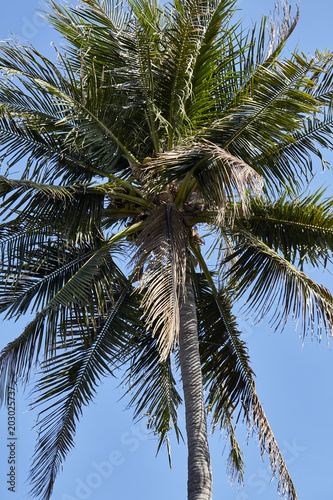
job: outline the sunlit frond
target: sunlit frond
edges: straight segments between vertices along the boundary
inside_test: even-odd
[[[184,224],[173,203],[162,206],[156,213],[149,218],[145,227],[136,242],[138,247],[135,257],[136,267],[143,270],[138,287],[144,294],[141,305],[147,329],[152,331],[153,336],[157,336],[157,342],[161,357],[161,361],[165,361],[170,353],[179,334],[179,315],[180,299],[184,296],[185,290],[186,262],[186,241],[187,237]]]
[[[289,193],[285,193],[279,198],[271,200],[267,197],[251,199],[250,213],[246,220],[246,225],[256,237],[258,237],[271,248],[277,251],[293,264],[299,265],[302,269],[304,265],[311,265],[317,267],[327,264],[332,259],[333,243],[333,215],[332,210],[333,202],[331,198],[325,198],[325,190],[320,190],[312,194],[306,193],[299,196]],[[243,225],[245,221],[240,218],[236,222],[236,227],[238,222]]]
[[[299,270],[286,259],[249,231],[244,229],[238,232],[239,243],[234,254],[238,259],[229,271],[230,283],[236,285],[236,292],[238,296],[248,293],[246,305],[259,320],[273,310],[272,321],[278,329],[285,327],[287,321],[290,317],[296,325],[300,324],[302,337],[309,333],[320,340],[324,332],[328,339],[332,336],[333,328],[333,297],[327,288],[315,282],[303,272]]]
[[[277,153],[279,143],[292,142],[292,135],[301,129],[302,123],[308,115],[314,115],[320,111],[320,103],[309,93],[305,92],[312,70],[319,67],[325,67],[325,57],[309,59],[309,60],[297,54],[290,60],[286,60],[275,64],[274,68],[261,67],[257,72],[252,90],[248,92],[234,107],[227,110],[225,116],[213,123],[205,132],[205,137],[209,140],[214,142],[248,164],[253,165],[262,176],[268,185],[283,183],[283,179],[289,179],[293,182],[305,175],[307,170],[295,169],[290,165],[280,165],[278,169],[274,164],[267,164],[263,161],[259,163],[255,160],[261,154]]]
[[[147,181],[154,186],[167,182],[172,182],[190,171],[197,182],[199,193],[202,198],[201,202],[211,208],[215,208],[224,216],[228,205],[230,214],[230,207],[237,211],[236,200],[240,199],[243,212],[247,212],[247,205],[249,201],[249,194],[258,195],[262,187],[262,178],[250,166],[214,144],[206,141],[202,143],[195,143],[190,146],[163,153],[155,160],[150,162],[146,170],[151,180]]]

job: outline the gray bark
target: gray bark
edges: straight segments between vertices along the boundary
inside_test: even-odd
[[[190,275],[188,271],[186,282],[186,300],[181,304],[180,313],[179,355],[184,395],[188,452],[188,500],[212,500],[212,477],[210,456],[208,442],[207,427],[203,392],[202,375],[199,351],[198,326],[196,312],[194,292]]]

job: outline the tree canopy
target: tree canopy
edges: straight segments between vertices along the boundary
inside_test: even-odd
[[[283,50],[299,18],[286,3],[271,22],[264,17],[260,25],[246,30],[235,18],[236,0],[180,0],[164,5],[152,0],[109,1],[83,0],[76,5],[62,5],[49,0],[48,20],[66,41],[65,49],[58,50],[56,63],[49,60],[32,47],[11,39],[0,44],[0,156],[8,167],[0,178],[1,224],[0,311],[13,320],[32,310],[34,316],[20,336],[5,347],[0,356],[0,388],[3,402],[7,385],[15,381],[27,381],[33,371],[40,375],[34,393],[41,408],[38,439],[31,471],[32,495],[49,500],[58,470],[74,443],[76,424],[85,406],[93,399],[103,376],[115,375],[128,385],[135,417],[146,416],[148,428],[158,436],[158,449],[166,444],[171,430],[182,440],[177,409],[183,401],[179,385],[180,370],[187,400],[185,369],[195,367],[195,357],[184,358],[187,306],[193,306],[202,398],[205,393],[205,410],[215,429],[224,429],[230,441],[229,466],[232,478],[243,481],[243,460],[233,424],[240,417],[259,439],[261,454],[268,453],[273,474],[279,477],[279,492],[290,500],[297,499],[295,488],[256,391],[249,355],[235,316],[234,302],[244,300],[247,313],[258,321],[268,314],[276,328],[283,328],[291,318],[306,336],[333,335],[333,300],[331,292],[304,273],[304,266],[325,267],[331,263],[333,243],[332,201],[322,189],[313,193],[306,187],[313,174],[312,159],[317,155],[325,166],[323,149],[333,149],[332,86],[333,54],[317,52],[312,58],[296,51],[287,58]],[[22,176],[12,179],[12,170],[23,163]],[[209,252],[203,252],[203,234],[213,245]],[[207,254],[216,259],[213,271],[207,265]]]

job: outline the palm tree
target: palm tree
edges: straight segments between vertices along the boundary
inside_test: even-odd
[[[257,395],[248,353],[233,311],[233,302],[243,299],[249,313],[258,320],[270,313],[277,327],[284,327],[289,317],[300,324],[303,334],[330,335],[333,327],[333,298],[327,289],[311,280],[303,271],[303,265],[325,266],[330,262],[333,245],[332,201],[321,190],[313,194],[304,188],[312,174],[311,158],[332,147],[333,118],[331,109],[333,73],[332,55],[319,52],[310,59],[299,53],[283,57],[283,49],[298,20],[287,4],[271,23],[264,17],[260,26],[246,31],[235,19],[236,0],[177,0],[171,5],[159,5],[156,0],[130,0],[126,2],[83,0],[76,6],[63,7],[49,0],[48,20],[67,42],[66,51],[57,53],[56,65],[33,48],[14,40],[1,42],[0,119],[1,157],[9,167],[0,179],[1,207],[1,311],[14,320],[32,309],[34,316],[20,336],[6,346],[0,356],[2,401],[8,384],[18,380],[26,382],[37,369],[36,399],[40,407],[39,436],[31,471],[32,495],[49,500],[59,467],[74,444],[76,424],[84,406],[92,400],[102,377],[118,373],[128,385],[135,417],[146,416],[148,428],[159,436],[158,448],[167,443],[171,429],[182,439],[176,412],[182,401],[176,377],[180,370],[184,397],[188,451],[188,500],[212,499],[212,478],[207,435],[206,414],[216,429],[225,429],[230,441],[229,465],[231,477],[243,481],[243,458],[234,430],[234,419],[243,418],[248,428],[258,436],[262,454],[269,454],[273,474],[279,477],[279,492],[291,500],[298,498],[287,468]],[[215,270],[209,270],[206,256],[201,251],[203,233],[210,236],[211,257],[216,257]],[[25,162],[20,179],[10,177],[18,162]],[[130,268],[127,274],[120,262],[125,259]]]

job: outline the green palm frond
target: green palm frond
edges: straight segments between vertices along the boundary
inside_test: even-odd
[[[327,334],[327,340],[332,335],[333,327],[333,297],[327,288],[315,282],[300,270],[247,229],[238,230],[238,237],[239,241],[234,253],[228,259],[236,257],[238,258],[229,271],[230,285],[236,287],[236,295],[240,296],[248,292],[247,306],[259,320],[274,308],[273,316],[271,321],[276,324],[276,328],[286,327],[287,318],[292,318],[296,325],[301,324],[301,332],[303,337],[309,332],[320,340],[323,332]]]
[[[134,418],[139,419],[144,417],[148,419],[147,426],[153,433],[158,435],[158,452],[161,446],[167,444],[170,467],[171,465],[171,458],[169,442],[169,434],[172,430],[175,432],[178,443],[183,437],[181,431],[178,425],[178,408],[183,401],[178,391],[170,354],[165,360],[161,361],[156,336],[152,336],[149,332],[139,333],[139,335],[133,339],[129,358],[130,366],[125,375],[124,380],[129,387],[127,392],[131,397],[128,406],[134,409]]]
[[[83,2],[83,8],[79,10],[69,8],[67,12],[54,5],[55,15],[51,15],[51,21],[76,48],[69,51],[72,61],[62,60],[67,73],[74,69],[81,82],[76,87],[76,105],[80,102],[86,102],[86,110],[89,114],[88,126],[92,116],[100,122],[98,126],[103,128],[104,133],[110,136],[132,165],[136,165],[138,160],[133,156],[145,158],[153,149],[159,150],[158,121],[165,122],[154,98],[154,78],[159,74],[151,59],[158,49],[157,44],[161,44],[161,39],[149,30],[147,22],[153,22],[152,18],[160,16],[158,7],[150,9],[150,18],[142,11],[148,12],[148,4],[143,7],[132,5],[138,16],[135,22],[129,18],[126,23],[113,19],[113,14],[108,13],[96,2]],[[120,137],[116,137],[112,131],[123,132],[129,120],[137,125]],[[68,12],[72,21],[68,27]],[[121,10],[119,5],[114,7],[116,12]],[[146,139],[151,135],[151,143]],[[77,91],[81,87],[82,95]]]
[[[33,229],[29,228],[29,222],[26,224],[22,224],[22,221],[16,218],[0,225],[0,265],[2,277],[3,275],[9,276],[13,265],[19,274],[26,261],[28,261],[33,257],[35,250],[44,244],[53,234],[48,224],[44,223],[42,227],[38,227]],[[25,259],[21,259],[24,254]],[[30,221],[29,217],[26,218]]]
[[[157,343],[160,351],[161,361],[166,360],[178,338],[179,332],[179,314],[180,300],[185,292],[186,260],[186,244],[187,236],[184,224],[176,208],[173,204],[162,205],[158,211],[149,218],[143,230],[136,241],[137,248],[135,256],[136,267],[141,274],[138,290],[144,293],[141,305],[146,326],[151,331],[153,336],[157,335]]]
[[[294,55],[293,59],[276,63],[274,68],[261,67],[256,76],[256,80],[252,90],[232,109],[227,110],[225,117],[218,120],[205,131],[205,137],[244,161],[251,165],[254,159],[267,151],[274,150],[279,142],[292,142],[292,134],[299,130],[302,122],[307,115],[312,115],[320,111],[320,103],[310,94],[304,91],[308,84],[309,77],[314,69],[326,65],[325,57],[308,60],[298,55]],[[257,171],[262,175],[267,183],[277,184],[286,178],[296,181],[298,175],[302,175],[304,171],[296,171],[287,165],[282,165],[279,169],[272,165],[257,162],[255,166]]]
[[[202,36],[202,28],[200,25],[200,15],[205,5],[197,1],[181,0],[175,3],[175,7],[170,13],[170,24],[173,28],[165,31],[165,37],[167,54],[164,58],[163,65],[164,80],[162,88],[166,106],[165,110],[167,119],[170,124],[168,148],[173,148],[177,140],[176,136],[188,121],[185,110],[184,104],[191,94],[192,54],[196,54],[197,44]]]
[[[202,329],[206,327],[211,340],[202,345],[203,375],[207,373],[206,382],[209,387],[208,406],[213,412],[213,422],[215,426],[223,427],[224,420],[228,417],[228,412],[233,412],[235,405],[240,407],[248,428],[257,434],[260,446],[261,456],[268,452],[273,477],[278,473],[278,489],[281,494],[293,500],[297,500],[296,491],[278,444],[256,393],[253,371],[249,365],[249,359],[245,344],[240,338],[234,318],[231,312],[229,300],[220,295],[203,260],[193,244],[192,249],[205,275],[204,285],[199,292],[200,282],[199,282],[197,298],[203,292],[205,299],[204,303],[208,310],[200,311],[201,325]],[[240,480],[242,476],[242,467],[235,474]],[[235,449],[237,459],[240,459],[237,445]],[[237,461],[233,463],[233,467],[237,468]],[[229,437],[233,440],[233,434]],[[224,410],[227,405],[227,412]]]
[[[206,403],[208,411],[212,419],[213,429],[225,430],[230,442],[230,453],[228,459],[228,467],[231,480],[243,483],[244,471],[244,463],[242,457],[242,452],[238,444],[234,431],[233,420],[234,412],[244,396],[245,386],[242,374],[239,370],[239,364],[228,334],[228,330],[233,332],[233,342],[238,343],[238,352],[242,354],[242,361],[244,366],[248,365],[249,378],[253,378],[253,372],[249,365],[249,359],[244,343],[240,338],[235,319],[231,310],[231,302],[223,292],[218,294],[223,308],[223,317],[216,307],[215,299],[210,289],[209,284],[203,275],[195,274],[194,279],[199,328],[200,355],[201,359],[204,387],[207,394]]]
[[[217,85],[218,75],[217,69],[225,57],[225,39],[228,38],[233,29],[231,23],[235,4],[235,0],[218,0],[213,2],[187,1],[175,2],[175,8],[168,13],[168,22],[172,29],[165,29],[166,51],[163,63],[163,71],[166,77],[161,83],[161,99],[166,103],[161,108],[166,110],[166,116],[170,124],[169,135],[169,150],[179,144],[179,135],[182,131],[191,134],[192,130],[201,127],[204,123],[204,113],[208,118],[213,111],[215,106],[214,96]],[[228,22],[228,30],[224,29]]]
[[[107,286],[109,272],[111,277],[116,270],[110,255],[109,247],[105,244],[96,249],[88,246],[82,249],[68,248],[67,244],[60,241],[47,243],[35,251],[34,257],[22,267],[19,261],[20,273],[15,268],[15,264],[13,264],[8,275],[4,275],[4,280],[1,285],[2,292],[5,297],[1,306],[1,311],[8,310],[7,315],[11,319],[27,312],[28,307],[37,310],[41,307],[46,315],[47,310],[56,310],[58,306],[66,307],[75,302],[88,303],[95,280],[103,278]],[[108,292],[108,285],[104,291]]]
[[[107,305],[107,300],[111,300],[114,292],[114,283],[119,283],[119,271],[111,259],[109,247],[105,245],[98,249],[86,249],[86,252],[76,252],[65,247],[61,248],[58,243],[43,247],[35,254],[34,259],[16,273],[11,268],[11,274],[2,281],[1,290],[2,296],[7,298],[2,301],[2,310],[7,310],[7,317],[14,318],[22,315],[30,308],[37,310],[35,317],[27,326],[19,337],[7,345],[0,354],[1,379],[1,392],[3,392],[8,382],[16,378],[28,379],[31,367],[41,356],[46,359],[55,354],[56,346],[60,335],[64,343],[71,337],[70,323],[75,325],[78,307],[86,311],[86,315],[93,321],[96,309],[99,314],[103,314]]]
[[[194,53],[192,53],[191,72],[189,75],[189,84],[191,87],[191,93],[185,104],[186,116],[190,119],[192,129],[198,129],[205,123],[207,123],[207,118],[214,115],[213,111],[215,107],[217,79],[219,78],[222,66],[226,64],[225,60],[225,47],[233,30],[230,24],[235,7],[235,1],[225,0],[221,0],[207,3],[198,10],[198,14],[194,24],[199,25],[200,29]],[[228,30],[225,28],[228,23]]]
[[[204,275],[197,274],[194,278],[199,326],[200,356],[201,354],[203,376],[208,394],[207,405],[213,413],[213,425],[217,426],[222,417],[226,405],[231,412],[241,399],[244,386],[237,371],[237,361],[229,335],[229,331],[233,331],[233,342],[237,344],[244,365],[249,364],[249,357],[246,351],[245,344],[240,338],[235,318],[232,313],[230,299],[221,291],[218,296],[219,303],[224,312],[222,317],[208,281]],[[253,372],[249,366],[249,377],[253,378]],[[218,379],[215,377],[218,370]]]
[[[102,315],[106,305],[106,301],[112,299],[114,285],[118,285],[120,275],[117,267],[113,261],[110,252],[116,248],[116,243],[141,228],[142,223],[136,223],[120,231],[104,244],[98,243],[98,248],[87,245],[83,247],[68,246],[66,242],[60,240],[48,241],[48,237],[39,250],[29,244],[35,245],[36,240],[27,238],[28,250],[24,249],[24,255],[12,259],[10,267],[4,265],[1,270],[2,276],[1,282],[2,311],[7,310],[7,317],[15,318],[28,310],[32,305],[38,311],[33,319],[26,327],[21,335],[5,347],[0,354],[0,393],[1,398],[9,382],[19,379],[25,380],[29,378],[31,369],[41,356],[47,358],[54,356],[59,334],[64,342],[72,335],[68,325],[76,323],[78,315],[78,308],[85,312],[85,316],[94,323],[95,311]],[[27,261],[23,257],[30,257]]]
[[[29,83],[33,90],[41,96],[46,94],[53,99],[62,118],[58,120],[57,125],[71,125],[64,142],[68,149],[84,150],[91,154],[92,150],[99,149],[99,157],[103,163],[114,167],[119,160],[123,168],[127,164],[120,160],[123,154],[133,165],[137,165],[137,160],[110,128],[112,122],[114,127],[116,119],[124,120],[124,109],[119,101],[119,94],[116,93],[116,98],[112,98],[114,85],[111,85],[109,73],[105,75],[106,81],[97,78],[94,66],[82,68],[83,75],[74,73],[68,60],[63,59],[64,70],[67,78],[62,77],[58,69],[50,62],[44,58],[34,49],[24,48],[26,60],[18,59],[16,55],[18,48],[14,46],[2,47],[3,57],[0,56],[0,67],[7,76],[15,75],[26,87]]]
[[[286,193],[275,200],[271,200],[267,197],[252,199],[248,218],[241,221],[240,217],[235,223],[247,226],[253,234],[274,250],[277,251],[293,264],[297,264],[302,269],[305,264],[317,267],[325,265],[332,259],[333,243],[333,217],[332,210],[333,202],[331,198],[324,198],[325,190],[319,190],[312,194],[305,194],[298,196]]]
[[[293,15],[291,5],[286,2],[282,4],[277,3],[273,14],[270,19],[264,16],[259,27],[255,26],[251,29],[244,29],[237,25],[223,33],[218,34],[221,41],[225,36],[223,55],[217,66],[218,70],[216,72],[217,85],[214,91],[214,99],[215,117],[219,119],[221,114],[241,103],[243,98],[248,96],[255,81],[261,67],[272,67],[296,26],[299,16],[299,8]]]
[[[58,119],[41,116],[34,109],[30,109],[28,113],[18,115],[12,105],[4,110],[0,119],[0,154],[6,157],[7,163],[9,169],[16,166],[21,159],[27,163],[22,177],[29,178],[38,182],[54,182],[57,178],[64,182],[89,182],[94,175],[103,176],[108,176],[108,172],[104,172],[100,167],[91,162],[91,157],[85,157],[77,151],[65,144],[64,140],[71,130],[69,127],[59,126]],[[34,123],[30,120],[33,115]]]
[[[98,1],[88,0],[81,1],[81,8],[77,9],[72,5],[64,6],[52,0],[46,0],[50,10],[45,12],[50,23],[67,41],[66,53],[70,56],[72,62],[77,64],[76,70],[81,68],[80,58],[82,54],[86,54],[90,51],[99,68],[110,66],[114,68],[122,68],[126,63],[128,54],[127,50],[131,48],[131,42],[127,37],[129,28],[131,24],[131,11],[128,7],[127,2],[108,0],[101,6]]]
[[[37,395],[36,404],[42,406],[39,416],[38,427],[40,433],[30,474],[30,478],[33,484],[32,494],[48,500],[51,496],[57,472],[70,449],[74,446],[74,439],[76,424],[84,407],[93,399],[101,378],[114,373],[117,367],[122,364],[127,350],[130,337],[135,335],[137,326],[136,302],[130,292],[131,283],[129,281],[118,294],[113,305],[109,305],[108,311],[104,316],[99,315],[99,324],[91,336],[93,340],[88,346],[82,342],[82,335],[80,325],[68,325],[73,331],[73,343],[64,350],[60,350],[55,357],[47,360],[42,366],[41,378],[35,389]]]
[[[55,202],[59,200],[65,204],[73,201],[74,197],[77,192],[85,192],[89,185],[65,186],[40,183],[25,179],[11,179],[0,175],[0,196],[7,199],[3,199],[1,205],[2,211],[2,215],[7,212],[10,214],[18,212],[20,207],[30,200],[33,195],[36,194],[35,198],[39,198],[51,200]]]
[[[104,152],[110,163],[112,156],[116,158],[120,154],[124,155],[129,163],[135,166],[140,164],[133,154],[117,136],[115,132],[108,126],[104,122],[103,117],[99,117],[98,110],[100,107],[106,115],[107,107],[104,102],[105,96],[104,88],[99,87],[95,87],[93,96],[82,95],[81,89],[76,88],[77,95],[72,95],[68,92],[64,92],[57,87],[50,84],[40,79],[36,79],[37,84],[44,88],[56,98],[59,107],[68,109],[62,113],[64,116],[61,122],[80,122],[80,127],[73,127],[71,134],[67,139],[71,144],[72,137],[77,148],[97,149],[102,152]],[[107,139],[108,146],[105,145],[105,139]],[[118,115],[121,110],[119,108]],[[96,102],[93,101],[96,97]],[[91,98],[88,102],[89,97]]]
[[[0,82],[1,115],[0,126],[1,147],[0,152],[6,156],[9,165],[15,165],[21,158],[27,162],[25,176],[29,175],[37,180],[50,180],[50,175],[59,177],[63,172],[64,178],[75,178],[76,183],[82,175],[82,181],[90,180],[93,174],[101,176],[109,175],[103,169],[109,170],[108,159],[113,158],[111,151],[107,152],[105,146],[101,150],[101,154],[98,163],[89,147],[81,148],[72,140],[78,125],[73,118],[64,122],[64,107],[55,101],[51,93],[46,92],[44,87],[36,82],[42,80],[46,84],[53,85],[62,92],[72,93],[73,88],[63,77],[58,79],[57,68],[32,48],[21,48],[17,43],[0,49],[8,59],[0,58],[0,63],[4,72],[8,75],[14,75],[19,81],[19,86],[9,78]],[[34,63],[38,64],[37,69],[45,65],[55,72],[54,78],[41,79],[42,71],[38,73]],[[16,53],[23,49],[27,57],[26,65],[30,62],[28,66],[23,66],[22,62],[16,60]],[[105,151],[104,159],[101,155]],[[111,150],[113,145],[108,145]]]
[[[152,2],[144,0],[136,0],[131,2],[131,6],[136,16],[136,20],[133,27],[133,39],[135,43],[135,57],[133,57],[133,63],[137,65],[137,70],[136,89],[133,85],[132,94],[138,91],[137,100],[142,101],[144,110],[149,128],[146,132],[146,136],[151,136],[152,146],[150,149],[158,153],[165,143],[165,138],[170,124],[163,115],[159,100],[159,90],[164,76],[155,57],[161,57],[161,47],[166,43],[163,36],[164,28],[164,24],[162,18],[162,11],[157,2]]]
[[[88,184],[66,185],[66,186],[42,183],[24,179],[10,179],[6,177],[0,176],[0,194],[3,198],[0,208],[1,214],[7,220],[15,215],[18,224],[28,232],[42,229],[46,224],[53,228],[54,236],[62,236],[67,238],[68,242],[72,241],[76,244],[83,241],[91,241],[96,237],[102,238],[101,227],[104,205],[105,194],[124,200],[129,198],[129,203],[133,200],[139,204],[145,201],[138,198],[127,196],[128,189],[119,184],[92,186]]]
[[[277,169],[284,171],[290,171],[294,169],[304,174],[305,178],[308,179],[313,175],[313,156],[318,157],[324,168],[330,164],[323,158],[322,148],[332,149],[332,138],[333,122],[332,111],[330,108],[325,111],[319,110],[320,120],[317,116],[311,117],[307,117],[299,122],[299,129],[273,148],[268,148],[268,150],[254,158],[254,164],[258,165],[261,170],[262,165],[270,170]]]

